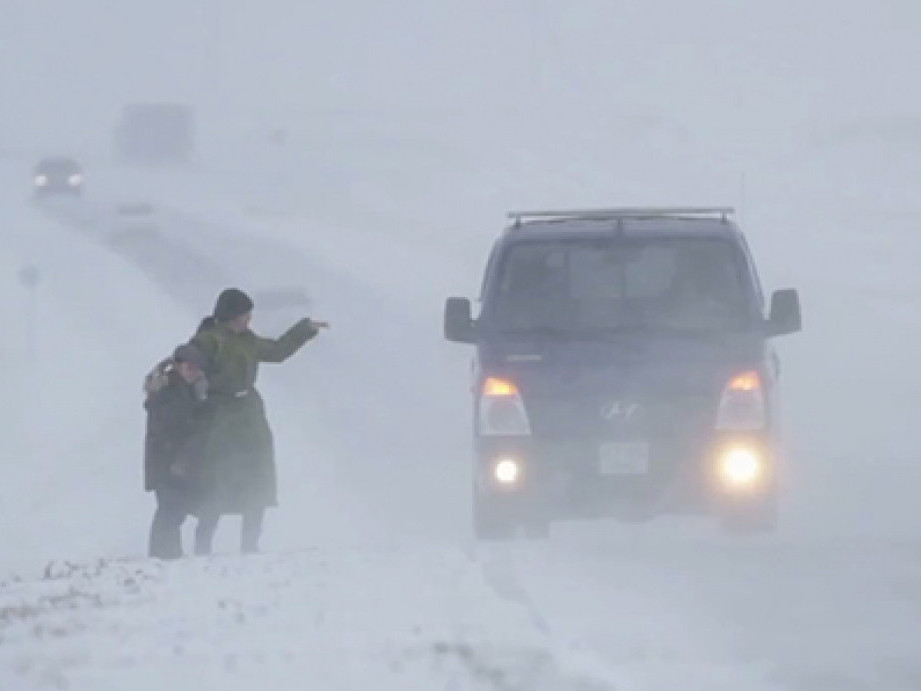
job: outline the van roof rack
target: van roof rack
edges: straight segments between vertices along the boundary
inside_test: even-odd
[[[695,217],[720,218],[724,223],[735,210],[731,207],[621,207],[619,208],[553,210],[521,211],[508,212],[508,218],[513,219],[517,225],[525,219],[551,219],[555,220],[576,219],[602,220],[607,219],[642,218]]]

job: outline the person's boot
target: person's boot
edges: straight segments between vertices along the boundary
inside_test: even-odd
[[[209,517],[199,517],[195,532],[194,543],[194,551],[196,555],[205,556],[212,554],[212,546],[214,534],[217,527],[218,519]]]
[[[261,536],[264,513],[264,510],[260,509],[244,513],[242,517],[241,532],[241,553],[246,554],[253,554],[259,552],[259,541]]]
[[[158,507],[151,526],[148,545],[148,557],[164,560],[175,560],[182,557],[180,524],[168,510]]]

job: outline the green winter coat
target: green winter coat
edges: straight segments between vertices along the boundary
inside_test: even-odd
[[[277,339],[262,338],[251,331],[238,334],[229,329],[226,324],[205,323],[192,340],[208,360],[207,376],[209,381],[208,398],[205,405],[205,437],[202,481],[204,496],[201,509],[205,513],[237,513],[277,505],[277,486],[273,439],[262,399],[255,387],[259,366],[261,362],[280,363],[289,358],[318,333],[309,319],[303,319]]]

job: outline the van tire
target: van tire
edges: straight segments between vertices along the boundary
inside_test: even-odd
[[[551,524],[547,519],[539,518],[533,518],[523,523],[522,528],[523,536],[528,539],[537,540],[549,540]]]
[[[764,535],[776,532],[779,521],[779,511],[776,496],[771,495],[754,506],[738,506],[730,508],[724,511],[721,517],[721,521],[724,532],[733,535]]]
[[[473,530],[475,538],[482,541],[488,541],[509,540],[514,538],[516,525],[510,512],[503,506],[493,499],[479,496],[475,491],[473,501]]]

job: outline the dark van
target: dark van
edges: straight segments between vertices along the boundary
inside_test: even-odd
[[[474,531],[480,539],[512,537],[521,528],[529,535],[544,536],[554,520],[589,517],[645,520],[661,514],[702,513],[719,517],[728,528],[749,531],[771,530],[776,524],[781,453],[778,436],[778,360],[771,339],[801,330],[800,302],[796,290],[774,291],[767,307],[753,259],[729,208],[661,208],[510,213],[512,223],[495,243],[486,268],[476,320],[469,299],[451,297],[446,304],[444,330],[448,340],[475,345],[473,410],[475,461],[473,484]]]

